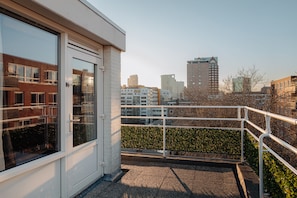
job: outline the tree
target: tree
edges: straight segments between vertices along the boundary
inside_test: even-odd
[[[257,88],[258,86],[262,86],[266,84],[267,82],[267,80],[263,77],[265,76],[264,74],[260,74],[258,70],[257,70],[254,65],[252,68],[246,68],[248,69],[243,68],[238,71],[238,76],[248,78],[252,79],[251,80],[251,86],[252,90]]]
[[[187,100],[191,101],[192,105],[207,105],[208,97],[207,91],[200,90],[199,88],[191,87],[190,88],[186,88],[184,91],[185,97]]]
[[[258,90],[267,84],[267,80],[263,77],[266,75],[259,73],[258,69],[254,66],[250,68],[241,68],[235,76],[230,75],[225,79],[223,79],[223,83],[221,89],[224,93],[224,97],[222,101],[222,105],[237,105],[248,106],[264,110],[269,110],[271,107],[270,94],[266,92],[254,91]],[[236,90],[233,90],[233,82],[235,78],[239,79],[242,78],[241,85],[236,85],[240,89]],[[249,87],[245,89],[243,86]]]
[[[260,87],[261,86],[265,86],[263,85],[267,84],[267,80],[263,77],[266,75],[259,73],[259,72],[254,65],[252,68],[244,68],[244,67],[239,70],[235,76],[230,75],[226,78],[222,80],[223,82],[223,86],[222,84],[221,90],[225,92],[225,93],[229,93],[233,91],[233,79],[238,77],[249,78],[250,80],[251,85],[251,89],[252,91]]]

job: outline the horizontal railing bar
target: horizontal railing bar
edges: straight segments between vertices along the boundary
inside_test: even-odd
[[[273,150],[265,144],[262,145],[267,149],[268,153],[269,152],[275,157],[288,168],[295,174],[297,175],[297,169],[292,166],[284,159]]]
[[[258,142],[259,142],[259,138],[255,135],[247,128],[245,128],[246,131]]]
[[[246,122],[256,129],[262,133],[265,133],[265,130],[260,127],[252,122],[248,120],[246,120]]]
[[[222,127],[211,127],[195,126],[174,126],[170,125],[172,126],[166,126],[166,128],[188,128],[203,129],[214,129],[229,130],[235,130],[233,131],[239,130],[237,131],[241,130],[240,128],[236,128]]]
[[[292,146],[286,142],[280,139],[272,134],[269,134],[269,137],[279,144],[295,153],[296,155],[297,153],[297,148],[296,148]]]
[[[46,107],[46,105],[35,105],[33,106],[22,106],[8,107],[4,107],[0,108],[0,111],[15,110],[31,109],[42,109]]]
[[[237,128],[223,127],[210,127],[194,126],[182,126],[176,125],[178,126],[172,125],[167,125],[166,128],[188,128],[205,129],[215,129],[232,130],[236,130],[234,131],[239,130],[237,131],[241,130],[241,128]],[[135,124],[121,124],[121,126],[139,127],[157,127],[161,128],[164,126],[162,125],[151,125]]]
[[[235,118],[205,118],[189,117],[168,117],[152,116],[121,116],[122,119],[128,118],[133,119],[155,119],[160,120],[164,119],[169,120],[212,120],[216,121],[220,120],[225,121],[240,121],[243,119]]]
[[[2,120],[0,120],[0,123],[10,122],[15,121],[21,121],[25,120],[36,119],[46,117],[42,115],[39,116],[34,116],[22,117],[10,119]]]
[[[292,118],[276,114],[261,110],[249,107],[243,107],[246,109],[250,110],[250,111],[258,113],[264,115],[271,116],[269,117],[273,118],[287,122],[294,125],[297,125],[297,119]]]
[[[136,127],[159,127],[160,128],[164,126],[162,125],[150,125],[136,124],[121,124],[121,126],[125,126]]]
[[[210,108],[214,109],[218,108],[223,109],[221,108],[225,109],[227,109],[234,108],[232,109],[244,108],[244,106],[185,106],[177,105],[179,106],[175,105],[121,105],[121,108],[163,108],[161,107],[166,108]]]

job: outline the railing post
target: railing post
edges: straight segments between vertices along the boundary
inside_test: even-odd
[[[244,114],[245,112],[244,119],[247,120],[248,120],[248,109],[246,108],[244,108]]]
[[[240,159],[241,157],[241,162],[244,162],[244,120],[245,119],[241,118],[241,111],[242,107],[238,107],[237,110],[237,118],[240,119],[241,119],[241,155]]]
[[[244,162],[244,119],[242,119],[241,122],[241,163]]]
[[[240,119],[241,119],[241,107],[237,107],[237,118]]]
[[[166,150],[166,127],[165,129],[166,125],[166,120],[164,114],[164,106],[161,106],[161,115],[163,123],[163,157],[166,158],[166,152],[165,154]]]
[[[264,197],[264,182],[263,167],[264,169],[263,160],[263,139],[268,136],[271,132],[270,123],[271,117],[267,115],[265,115],[265,119],[266,125],[265,133],[261,134],[259,138],[259,181],[259,197],[262,198]]]

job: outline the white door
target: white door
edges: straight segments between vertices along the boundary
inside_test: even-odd
[[[66,86],[66,103],[67,124],[68,134],[66,137],[66,150],[67,154],[66,161],[66,169],[68,192],[68,196],[72,196],[99,178],[103,176],[103,169],[100,163],[103,157],[103,144],[101,136],[102,136],[102,120],[98,119],[103,110],[103,73],[100,69],[101,60],[98,55],[86,50],[69,45],[67,50],[68,54],[68,62],[66,72],[66,77],[67,81]]]

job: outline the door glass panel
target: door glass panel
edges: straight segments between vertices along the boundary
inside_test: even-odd
[[[54,153],[60,150],[60,138],[58,130],[58,103],[49,102],[49,98],[58,94],[58,88],[57,84],[49,83],[44,77],[48,70],[58,73],[58,35],[11,17],[4,14],[0,13],[0,171],[4,171],[8,169]]]
[[[94,77],[94,64],[74,58],[72,59],[73,75],[73,134],[73,147],[90,141],[96,139],[96,134],[94,118],[95,98]]]

